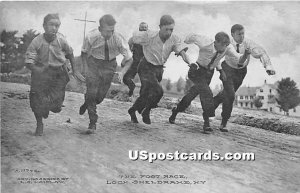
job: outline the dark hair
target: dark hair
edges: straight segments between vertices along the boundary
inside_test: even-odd
[[[144,24],[148,25],[147,26],[149,25],[145,22],[142,22],[138,25],[140,26]]]
[[[116,23],[116,21],[112,15],[108,14],[107,14],[103,16],[99,19],[100,28],[101,27],[105,26],[103,25],[110,26],[114,26]]]
[[[54,13],[56,14],[47,14],[44,18],[43,25],[46,25],[48,21],[50,21],[52,19],[56,19],[60,20],[58,13]]]
[[[231,30],[231,34],[236,33],[234,32],[242,30],[245,28],[243,26],[239,24],[236,24],[232,26]]]
[[[216,41],[224,45],[224,44],[228,44],[230,43],[230,39],[227,33],[223,32],[218,32],[215,36],[215,41]]]
[[[163,15],[160,20],[160,26],[168,25],[175,24],[175,22],[173,18],[171,17],[173,16],[167,15]]]

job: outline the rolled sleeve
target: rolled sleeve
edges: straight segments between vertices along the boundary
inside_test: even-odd
[[[248,47],[249,47],[251,51],[251,55],[255,58],[260,59],[261,62],[266,70],[272,70],[273,68],[272,63],[271,65],[271,61],[265,50],[259,45],[252,41],[248,40]]]
[[[35,62],[37,59],[37,54],[38,42],[35,38],[30,44],[25,54],[25,63],[28,64],[35,64]]]
[[[194,44],[198,46],[200,48],[201,48],[212,43],[214,41],[209,38],[205,36],[194,34],[190,34],[185,38],[184,43],[189,44]]]
[[[131,57],[132,59],[132,54],[129,48],[129,46],[127,42],[123,36],[122,38],[121,34],[118,39],[118,47],[120,54],[122,54],[124,57],[124,59],[122,60],[126,61],[130,59]]]
[[[182,42],[180,38],[176,36],[174,36],[174,41],[173,50],[177,56],[178,55],[180,55],[178,54],[182,51],[187,51],[188,49],[188,47],[183,43]]]

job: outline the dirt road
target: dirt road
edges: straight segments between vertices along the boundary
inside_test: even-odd
[[[1,83],[1,149],[2,193],[78,193],[108,193],[176,192],[180,193],[197,192],[235,193],[246,192],[256,193],[267,192],[284,192],[289,193],[300,192],[300,137],[272,132],[245,126],[229,124],[230,132],[221,134],[216,128],[221,123],[217,120],[213,120],[212,124],[215,129],[212,134],[204,134],[201,129],[203,123],[199,116],[184,114],[179,114],[176,125],[170,125],[167,120],[170,114],[170,110],[159,108],[152,111],[152,125],[144,125],[139,116],[140,124],[131,123],[127,114],[127,110],[132,103],[106,100],[98,107],[99,121],[97,125],[98,129],[95,135],[84,135],[88,122],[88,115],[78,116],[78,110],[83,100],[82,94],[68,92],[66,95],[65,106],[60,114],[50,114],[49,118],[44,121],[45,129],[45,135],[41,137],[34,137],[35,124],[34,117],[29,106],[28,92],[30,86],[10,83]],[[158,160],[153,162],[139,160],[133,161],[128,158],[129,150],[145,150],[149,152],[164,153],[179,151],[188,153],[209,152],[207,151],[217,152],[223,155],[228,152],[235,153],[251,152],[255,153],[255,161],[162,161]],[[112,184],[117,182],[122,184]]]

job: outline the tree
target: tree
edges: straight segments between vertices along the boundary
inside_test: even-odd
[[[289,77],[281,79],[278,83],[277,91],[278,93],[276,100],[281,109],[285,112],[288,117],[289,115],[289,109],[292,109],[299,105],[300,101],[299,92],[300,94],[300,92],[296,85],[296,82],[290,79],[290,77]]]
[[[184,90],[185,95],[190,88],[191,87],[193,86],[193,82],[187,77],[186,78],[186,82]]]
[[[181,92],[184,88],[184,83],[185,83],[184,79],[180,76],[180,77],[177,82],[176,85],[178,93],[179,92]]]
[[[261,98],[259,97],[255,97],[253,101],[254,106],[257,108],[261,108],[263,104],[262,105]]]
[[[13,66],[17,63],[18,55],[18,46],[20,42],[20,38],[17,38],[16,35],[18,31],[9,31],[3,30],[1,33],[1,72],[12,72],[15,67]]]
[[[166,84],[166,88],[169,92],[170,91],[172,87],[171,82],[171,81],[172,80],[168,79]]]

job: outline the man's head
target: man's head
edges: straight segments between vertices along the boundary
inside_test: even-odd
[[[175,23],[174,19],[169,15],[163,15],[160,20],[160,26],[159,24],[160,30],[160,36],[163,40],[167,40],[171,35],[174,29]]]
[[[231,34],[233,38],[235,41],[236,42],[239,44],[241,44],[243,42],[244,38],[244,32],[245,34],[244,28],[243,26],[239,24],[236,24],[232,26],[231,30]]]
[[[99,21],[99,25],[98,29],[103,37],[108,40],[113,35],[116,22],[116,21],[112,15],[108,14],[107,14],[103,16],[102,16]]]
[[[57,33],[61,23],[59,17],[59,15],[57,14],[49,14],[44,17],[43,27],[45,31],[45,33],[50,40],[52,40],[56,37],[56,33]]]
[[[144,22],[141,22],[139,26],[139,31],[147,31],[148,29],[148,24]]]
[[[215,35],[215,40],[214,44],[217,51],[217,52],[221,53],[225,51],[227,47],[230,43],[230,40],[228,34],[227,34],[224,32],[220,32]]]

